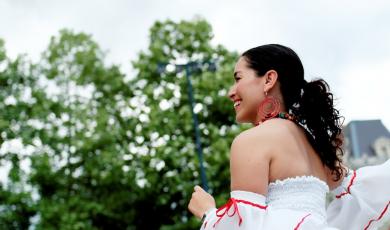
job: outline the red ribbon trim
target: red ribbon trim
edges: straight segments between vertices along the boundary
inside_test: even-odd
[[[219,208],[216,212],[217,217],[219,217],[219,218],[213,226],[214,227],[220,222],[222,218],[226,215],[229,217],[233,217],[237,212],[237,214],[239,218],[239,226],[240,226],[242,222],[242,218],[239,211],[237,203],[242,203],[265,210],[268,207],[266,206],[265,206],[257,204],[244,200],[230,198],[228,202],[224,205]],[[229,213],[229,209],[230,210],[233,205],[233,213]]]
[[[379,221],[384,215],[388,208],[390,204],[390,200],[387,205],[386,205],[384,209],[381,213],[379,217],[376,219],[371,219],[365,227],[364,230],[367,230],[371,224],[371,223],[375,221]]]
[[[294,230],[298,230],[301,224],[304,222],[305,218],[306,218],[311,215],[310,213],[308,214],[301,219],[300,221],[294,229]]]
[[[353,175],[347,188],[347,191],[342,193],[338,195],[336,195],[336,198],[339,199],[343,196],[347,194],[350,194],[350,189],[353,184],[356,177],[356,171],[353,171]]]

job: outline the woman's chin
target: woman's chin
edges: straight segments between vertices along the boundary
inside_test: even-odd
[[[238,116],[236,116],[236,122],[240,124],[247,123],[251,122],[246,119],[242,118]]]
[[[243,124],[244,122],[237,120],[236,119],[236,123],[239,124]]]

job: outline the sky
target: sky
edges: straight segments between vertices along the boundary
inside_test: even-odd
[[[211,24],[214,32],[213,44],[221,44],[230,50],[241,53],[250,48],[269,43],[279,43],[290,47],[296,51],[302,60],[307,80],[321,77],[327,81],[335,95],[337,107],[345,118],[345,124],[352,120],[381,119],[389,130],[390,124],[390,1],[324,0],[275,0],[271,1],[255,0],[169,0],[161,1],[153,0],[69,0],[65,1],[53,0],[0,0],[0,38],[4,39],[8,55],[13,58],[25,52],[32,60],[38,60],[41,53],[47,47],[50,37],[58,34],[59,29],[66,28],[90,34],[107,53],[107,62],[121,64],[123,70],[131,76],[132,72],[130,61],[135,59],[141,50],[147,50],[149,29],[156,20],[171,19],[175,21],[190,20],[196,17],[203,17]]]

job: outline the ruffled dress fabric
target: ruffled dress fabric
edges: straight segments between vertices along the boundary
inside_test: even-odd
[[[215,229],[233,230],[238,229],[244,230],[248,229],[253,230],[299,230],[341,230],[378,229],[390,216],[389,212],[390,192],[390,160],[381,165],[365,167],[352,172],[343,180],[342,185],[331,192],[336,196],[326,209],[326,195],[330,190],[325,182],[313,176],[302,176],[280,180],[269,184],[267,196],[245,191],[231,191],[231,197],[227,203],[218,209],[211,210],[207,215],[200,230]]]
[[[377,229],[382,226],[384,222],[389,221],[390,217],[390,159],[381,165],[363,167],[355,171],[351,171],[339,187],[332,191],[334,199],[329,205],[327,209],[328,224],[341,229],[359,229],[366,230]]]

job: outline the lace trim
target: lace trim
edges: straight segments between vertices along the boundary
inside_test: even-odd
[[[269,187],[271,187],[281,185],[281,186],[287,183],[299,181],[300,182],[311,182],[314,180],[320,182],[320,184],[324,185],[324,186],[329,192],[329,187],[326,182],[325,182],[317,177],[310,175],[304,175],[302,176],[288,177],[284,179],[278,179],[273,182],[271,182],[269,183]]]

